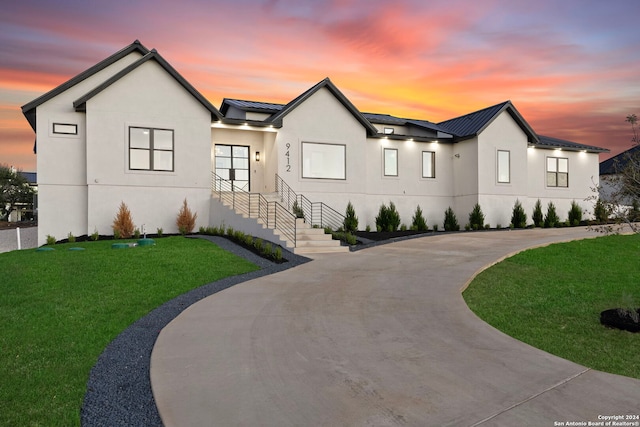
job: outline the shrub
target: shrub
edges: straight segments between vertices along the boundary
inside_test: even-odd
[[[608,220],[609,215],[609,211],[602,200],[598,198],[595,204],[594,209],[594,213],[595,219],[597,223],[606,223]]]
[[[444,227],[445,231],[457,231],[461,228],[460,227],[458,223],[457,218],[451,207],[448,207],[448,208],[445,212]],[[436,226],[434,226],[434,229],[436,229]]]
[[[533,222],[534,222],[534,226],[539,227],[543,227],[544,225],[544,221],[543,216],[542,207],[540,199],[538,199],[534,207],[532,218]]]
[[[262,239],[258,238],[257,237],[254,241],[254,246],[258,252],[262,253],[263,247],[264,244]]]
[[[125,203],[121,202],[120,206],[112,225],[115,239],[124,238],[126,239],[131,237],[133,233],[134,229],[134,225],[130,211]]]
[[[402,231],[407,231],[407,226],[405,224],[401,224],[400,229]]]
[[[97,229],[95,229],[95,231],[90,235],[90,239],[93,241],[97,241],[99,238],[99,233]]]
[[[376,227],[378,231],[385,231],[392,232],[397,230],[401,223],[400,216],[393,202],[390,202],[388,208],[384,203],[380,207],[379,212],[375,219],[376,223]]]
[[[571,207],[568,213],[568,222],[570,226],[578,226],[582,220],[582,208],[574,201],[571,202]]]
[[[371,226],[369,225],[367,225],[365,231],[367,232],[371,232]]]
[[[433,231],[436,232],[438,231],[438,224],[434,224],[433,227]]]
[[[469,224],[472,229],[476,230],[480,229],[484,227],[484,220],[485,218],[480,206],[479,203],[476,203],[473,208],[472,212],[469,215]]]
[[[547,212],[544,218],[544,227],[547,228],[552,228],[558,226],[560,221],[558,215],[557,215],[555,206],[553,202],[549,202],[547,209]]]
[[[343,227],[344,231],[355,233],[358,229],[358,219],[355,213],[354,207],[349,200],[346,208],[345,217],[343,221]]]
[[[271,257],[273,253],[273,249],[271,244],[270,243],[266,243],[263,247],[261,251],[261,254],[265,257],[269,258]]]
[[[176,224],[179,232],[183,235],[191,233],[193,231],[197,217],[197,213],[193,213],[190,209],[187,204],[187,199],[185,198],[182,206],[178,213],[176,220]]]
[[[207,228],[203,227],[205,226],[200,226],[199,229],[199,234],[207,234]]]
[[[471,225],[468,223],[464,225],[466,226],[464,227],[465,231],[470,231],[471,229]]]
[[[139,239],[141,234],[140,230],[137,228],[135,228],[133,235],[133,236],[135,239]]]
[[[235,230],[231,227],[228,227],[225,232],[226,236],[230,237],[234,237],[233,236]]]
[[[56,243],[56,238],[54,236],[48,235],[46,237],[46,244],[49,245],[55,245]]]
[[[512,215],[511,222],[515,228],[526,228],[527,216],[521,204],[517,198],[512,211]]]
[[[423,215],[423,212],[420,206],[418,205],[412,219],[412,224],[411,228],[418,231],[426,231],[428,228],[426,220]]]
[[[70,232],[68,234],[68,242],[71,243],[75,243],[76,241],[76,239],[74,235]]]
[[[248,246],[253,246],[253,240],[254,242],[253,236],[247,234],[244,238],[244,244]]]
[[[282,253],[282,248],[279,246],[278,245],[275,249],[274,254],[274,259],[277,261],[281,261],[283,256]]]
[[[163,228],[159,227],[158,229],[157,227],[157,235],[158,237],[162,237],[163,233]]]
[[[292,211],[296,218],[300,218],[304,219],[305,218],[303,209],[300,206],[296,200],[293,204],[292,207]]]

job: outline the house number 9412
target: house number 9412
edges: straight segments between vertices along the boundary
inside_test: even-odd
[[[287,172],[291,172],[290,155],[290,150],[291,144],[289,143],[286,144],[286,149],[285,156],[286,160],[285,171]]]

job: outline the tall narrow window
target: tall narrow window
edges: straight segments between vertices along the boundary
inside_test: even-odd
[[[137,170],[174,171],[174,147],[173,130],[135,127],[129,127],[129,170]]]
[[[384,176],[398,176],[398,150],[394,149],[384,148]]]
[[[427,151],[422,151],[422,178],[435,178],[435,152]]]
[[[547,179],[547,187],[568,187],[568,158],[563,158],[547,157],[547,169],[546,173]]]
[[[503,150],[497,150],[497,181],[500,183],[510,183],[510,152]]]

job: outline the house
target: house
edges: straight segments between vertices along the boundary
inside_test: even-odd
[[[282,218],[296,200],[303,208],[308,225],[337,226],[349,200],[355,207],[361,230],[368,225],[375,229],[375,217],[381,204],[393,201],[407,226],[418,204],[422,207],[429,225],[442,224],[445,209],[452,207],[463,225],[474,204],[479,203],[490,226],[508,226],[514,202],[519,199],[529,215],[536,200],[555,203],[562,218],[573,200],[581,202],[591,194],[592,178],[598,180],[598,157],[605,149],[537,135],[510,100],[442,123],[360,112],[327,77],[285,105],[225,98],[218,111],[157,52],[135,42],[21,108],[36,134],[39,198],[39,244],[49,235],[111,234],[111,224],[121,200],[129,206],[136,224],[151,233],[162,227],[165,233],[176,232],[175,218],[184,198],[198,215],[198,226],[231,226],[275,242],[300,247],[307,237],[285,236],[293,229],[304,228],[299,220],[289,224]]]
[[[632,206],[633,198],[627,195],[620,195],[620,173],[628,166],[630,162],[638,162],[640,159],[640,145],[634,145],[633,147],[600,163],[599,171],[600,181],[600,189],[599,194],[601,199],[606,202],[617,203],[628,206]]]

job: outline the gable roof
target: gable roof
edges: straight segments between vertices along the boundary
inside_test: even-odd
[[[430,121],[395,117],[387,114],[367,113],[363,113],[363,116],[369,120],[372,123],[403,126],[411,125],[427,129],[433,131],[451,134],[451,132],[436,124]]]
[[[133,52],[138,52],[143,55],[147,54],[149,51],[139,40],[135,40],[134,42],[112,55],[81,73],[72,78],[55,88],[32,101],[22,106],[22,111],[34,131],[36,131],[36,108],[40,105],[79,83],[99,72]]]
[[[516,109],[510,101],[505,102],[452,119],[438,123],[439,126],[454,134],[460,140],[462,140],[474,137],[478,135],[495,120],[500,113],[507,111],[525,133],[530,143],[538,143],[538,137],[533,130]]]
[[[378,131],[363,115],[330,80],[329,78],[326,78],[321,81],[303,93],[287,104],[279,111],[273,114],[265,121],[278,125],[282,125],[282,119],[292,111],[321,89],[324,88],[328,89],[336,98],[365,128],[369,135],[376,135]]]
[[[604,148],[577,143],[570,141],[560,139],[542,135],[538,135],[539,139],[538,143],[534,146],[539,147],[561,149],[571,151],[575,151],[602,152],[609,152],[609,150]]]
[[[631,157],[636,157],[640,156],[640,145],[636,145],[631,148],[627,150],[600,163],[600,167],[599,172],[600,175],[611,175],[616,174],[626,167],[627,163],[630,161]]]
[[[187,91],[206,108],[210,111],[212,120],[218,121],[222,119],[220,112],[189,83],[154,49],[153,49],[137,61],[129,65],[80,98],[74,101],[73,105],[76,111],[86,111],[86,102],[125,76],[145,63],[152,60],[156,62],[180,84]]]

